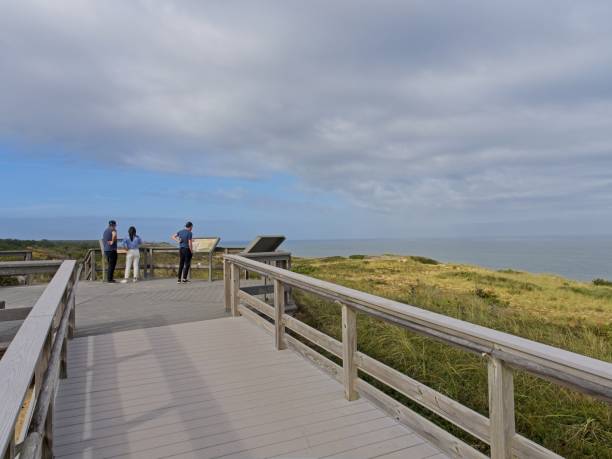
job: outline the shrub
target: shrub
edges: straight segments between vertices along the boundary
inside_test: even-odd
[[[606,280],[601,278],[597,278],[593,280],[592,283],[597,286],[603,286],[612,287],[612,281]]]
[[[366,257],[366,255],[356,254],[349,256],[349,259],[360,260],[365,259]]]
[[[427,257],[419,256],[411,256],[410,258],[415,261],[423,264],[436,265],[440,264],[438,261]]]
[[[325,262],[332,262],[345,260],[345,257],[339,256],[328,256],[330,257],[325,257],[320,259],[320,261]]]
[[[295,266],[291,269],[295,272],[298,273],[305,275],[312,275],[317,270],[314,266],[306,265],[297,265],[299,266]]]

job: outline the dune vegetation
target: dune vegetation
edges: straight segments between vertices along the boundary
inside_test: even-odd
[[[612,362],[612,287],[603,280],[592,283],[577,282],[554,275],[534,274],[507,269],[494,271],[474,266],[442,263],[423,257],[392,256],[368,257],[358,255],[346,258],[298,259],[294,260],[294,270],[315,277],[551,345],[606,361]],[[604,403],[521,372],[515,372],[516,431],[567,458],[612,458],[612,407]],[[396,326],[358,314],[358,346],[361,351],[374,357],[485,415],[488,411],[486,362],[480,357],[411,333]],[[330,335],[340,339],[340,311],[338,306],[301,292],[295,292],[294,296],[299,307],[298,318]],[[487,446],[390,390],[386,391],[481,450],[487,452]]]

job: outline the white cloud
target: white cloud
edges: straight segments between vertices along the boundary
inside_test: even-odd
[[[134,167],[206,175],[254,177],[275,173],[295,174],[305,187],[337,193],[358,206],[385,211],[426,208],[472,210],[483,213],[549,209],[551,200],[581,210],[585,198],[602,199],[612,193],[610,179],[597,177],[612,167],[612,5],[604,1],[480,2],[380,1],[292,2],[52,1],[3,1],[0,12],[0,136],[43,151],[59,148],[77,157],[121,163]]]

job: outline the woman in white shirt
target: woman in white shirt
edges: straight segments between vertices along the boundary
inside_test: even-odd
[[[136,228],[132,225],[128,231],[128,237],[123,240],[123,246],[127,249],[125,275],[121,283],[127,283],[130,276],[130,268],[133,267],[133,282],[137,281],[139,277],[139,267],[140,253],[139,249],[143,242],[141,238],[136,233]]]

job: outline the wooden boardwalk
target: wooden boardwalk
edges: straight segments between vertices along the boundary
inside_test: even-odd
[[[365,399],[349,402],[344,399],[343,386],[291,350],[275,351],[270,335],[244,318],[221,318],[216,320],[202,321],[75,338],[69,346],[69,377],[61,382],[55,405],[54,451],[57,457],[93,458],[120,457],[148,458],[175,457],[211,458],[262,458],[275,457],[298,458],[338,457],[353,458],[444,458],[438,450]]]
[[[76,336],[85,336],[180,323],[214,319],[228,316],[223,305],[224,291],[222,282],[211,283],[200,281],[184,284],[177,284],[175,279],[154,279],[131,284],[110,284],[99,282],[81,281],[78,286],[76,301]],[[35,285],[30,287],[8,287],[0,289],[0,300],[5,300],[8,307],[32,307],[47,285]],[[7,335],[6,341],[15,334],[20,324],[14,323],[0,323],[0,342],[3,335]],[[261,282],[243,280],[243,286]]]

